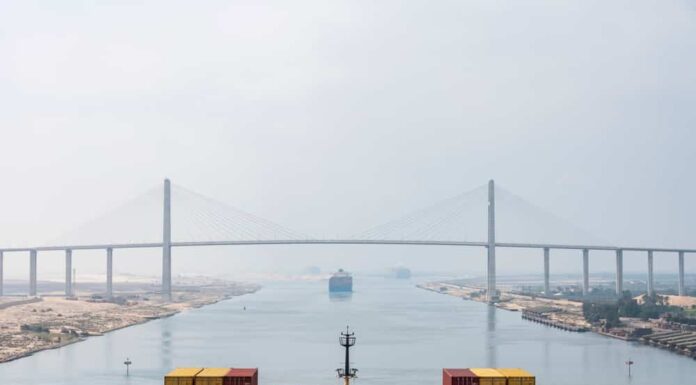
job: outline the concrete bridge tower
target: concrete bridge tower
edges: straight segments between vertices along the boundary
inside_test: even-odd
[[[165,179],[164,182],[163,229],[163,235],[162,248],[163,256],[162,289],[162,295],[165,300],[171,300],[171,185],[169,179]]]
[[[487,271],[487,301],[490,303],[497,301],[496,276],[495,247],[495,189],[494,180],[490,180],[488,184],[488,235],[487,256],[488,260]]]

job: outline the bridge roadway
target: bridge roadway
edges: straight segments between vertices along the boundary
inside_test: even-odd
[[[290,239],[288,240],[252,240],[171,242],[171,247],[218,246],[269,245],[310,245],[323,244],[346,245],[412,245],[435,246],[455,246],[488,247],[488,242],[433,240],[384,240],[362,239]],[[523,243],[497,242],[494,247],[509,248],[550,249],[567,250],[622,251],[653,252],[696,253],[696,249],[622,246],[595,245]],[[162,248],[164,243],[142,243],[75,245],[54,245],[31,247],[0,248],[0,252],[18,252],[47,251],[117,249],[150,248]]]
[[[552,244],[498,242],[494,244],[496,248],[510,248],[539,249],[544,250],[544,288],[547,293],[550,289],[549,264],[549,250],[582,250],[584,266],[583,273],[583,291],[586,295],[589,291],[589,278],[588,257],[589,251],[615,251],[617,260],[617,277],[616,290],[619,295],[623,290],[623,251],[642,252],[648,252],[648,292],[652,293],[654,286],[652,253],[657,252],[677,253],[679,257],[679,294],[684,295],[684,253],[696,253],[696,249],[679,249],[675,248],[592,245]],[[4,253],[29,252],[31,257],[30,266],[30,295],[36,295],[36,258],[37,252],[56,251],[64,251],[66,255],[66,296],[73,296],[72,281],[72,250],[107,250],[107,296],[112,296],[112,258],[114,249],[164,248],[164,244],[159,242],[152,243],[140,243],[76,245],[57,245],[30,247],[21,247],[0,249],[0,295],[3,294],[2,286],[3,280],[2,272],[3,258]],[[289,239],[287,240],[255,240],[170,242],[171,247],[237,246],[284,245],[399,245],[422,246],[461,246],[489,248],[489,243],[482,242],[434,240],[384,240],[362,239]]]
[[[616,255],[616,293],[620,296],[623,292],[623,251],[647,252],[648,272],[647,292],[654,295],[653,252],[672,252],[678,254],[678,290],[680,295],[685,295],[684,278],[684,257],[686,253],[696,253],[696,248],[631,247],[596,245],[548,244],[530,243],[515,243],[497,242],[495,238],[495,189],[493,179],[488,183],[488,240],[479,242],[426,240],[366,239],[310,239],[210,241],[177,242],[171,241],[171,188],[169,179],[165,179],[164,184],[163,209],[163,242],[144,243],[106,244],[0,248],[0,296],[3,295],[3,253],[16,252],[28,252],[30,257],[30,273],[29,296],[37,296],[37,252],[42,251],[65,251],[65,296],[73,296],[72,279],[72,250],[106,250],[107,273],[106,282],[106,295],[112,297],[112,279],[113,249],[161,248],[163,252],[162,275],[162,293],[165,298],[171,298],[171,247],[273,245],[390,245],[455,246],[484,247],[487,251],[487,276],[488,282],[486,291],[489,302],[497,301],[495,262],[495,251],[497,247],[510,248],[542,249],[544,254],[544,292],[550,294],[550,249],[582,250],[583,262],[583,294],[589,294],[589,251],[614,251]]]

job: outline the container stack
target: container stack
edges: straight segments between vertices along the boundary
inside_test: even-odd
[[[201,368],[177,368],[166,375],[164,379],[164,385],[193,385],[195,376],[204,369]]]
[[[522,369],[516,368],[503,368],[501,369],[497,369],[497,371],[504,375],[507,379],[507,385],[535,385],[535,377],[530,373]]]
[[[228,372],[227,376],[228,382],[223,385],[258,385],[258,370],[254,368],[247,369],[237,368],[233,368]]]
[[[258,385],[258,370],[255,368],[246,369],[234,368],[178,368],[167,374],[164,378],[164,385]]]
[[[495,369],[491,368],[469,368],[467,369],[443,369],[443,385],[535,385],[535,377],[524,369],[512,368]]]

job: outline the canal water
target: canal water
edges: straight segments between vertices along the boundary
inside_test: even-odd
[[[348,297],[329,297],[326,281],[269,283],[259,292],[115,332],[56,350],[45,351],[26,358],[0,365],[0,384],[17,385],[69,384],[74,385],[161,384],[163,374],[175,367],[259,367],[261,385],[304,385],[339,384],[334,371],[342,364],[343,350],[338,344],[338,334],[348,323],[358,339],[351,359],[359,371],[358,384],[436,385],[441,383],[441,367],[522,367],[537,375],[539,385],[633,384],[692,384],[696,375],[696,361],[658,349],[590,334],[569,333],[521,320],[520,314],[415,288],[412,281],[355,276],[355,293]],[[123,362],[128,356],[132,362],[130,377],[126,377]],[[635,362],[629,379],[625,362],[630,359]]]

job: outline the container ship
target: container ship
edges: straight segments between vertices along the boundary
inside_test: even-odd
[[[245,369],[227,368],[177,368],[164,376],[164,385],[258,385],[258,369],[254,368]],[[442,369],[442,385],[536,385],[536,380],[534,375],[522,369],[516,368],[472,368],[468,369]],[[351,385],[352,380],[356,379],[358,370],[349,365],[349,350],[355,343],[354,333],[341,333],[339,341],[346,349],[346,363],[344,368],[337,369],[338,376],[344,380],[344,385]]]
[[[329,280],[329,293],[340,292],[352,292],[352,275],[342,269],[339,269],[338,272],[334,273]]]
[[[164,385],[259,385],[258,368],[243,369],[239,368],[177,368],[164,376]],[[536,379],[534,375],[520,368],[478,368],[452,369],[444,368],[442,372],[442,385],[536,385]],[[343,385],[351,385],[352,381],[357,378],[358,369],[351,366],[350,353],[350,348],[354,346],[356,342],[355,333],[350,331],[347,326],[346,332],[340,334],[339,341],[340,345],[345,348],[345,359],[343,367],[336,369],[339,378],[343,379]],[[350,275],[342,271],[338,272],[350,277]]]

